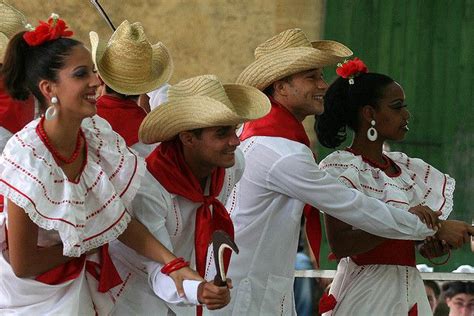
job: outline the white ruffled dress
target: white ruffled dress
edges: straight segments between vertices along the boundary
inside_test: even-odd
[[[131,218],[128,210],[137,191],[145,171],[145,162],[127,147],[123,139],[111,129],[109,123],[97,116],[83,120],[81,127],[84,133],[87,145],[87,160],[77,181],[70,181],[66,176],[38,135],[36,129],[40,119],[34,120],[9,140],[0,158],[0,193],[23,209],[34,223],[39,226],[38,239],[38,246],[46,247],[62,243],[64,256],[78,257],[90,250],[99,247],[116,239],[126,228]],[[50,285],[36,281],[32,278],[17,278],[13,272],[8,260],[6,235],[8,212],[0,213],[0,245],[2,252],[0,256],[0,314],[29,315],[89,315],[102,314],[91,297],[98,294],[95,288],[88,284],[84,267],[78,278],[56,285]]]
[[[320,168],[338,179],[350,188],[354,188],[364,193],[401,209],[407,209],[420,204],[427,205],[432,209],[442,211],[441,219],[446,219],[452,210],[453,206],[453,194],[455,186],[455,180],[426,163],[422,159],[412,158],[400,152],[384,152],[400,169],[399,175],[390,177],[378,168],[374,167],[365,161],[361,157],[348,151],[343,150],[334,152],[320,162]],[[323,315],[381,315],[392,316],[397,315],[406,316],[412,307],[417,303],[418,315],[431,315],[431,310],[428,303],[421,277],[416,267],[395,265],[357,265],[351,258],[347,257],[340,260],[330,292],[337,299],[337,304],[333,310]]]

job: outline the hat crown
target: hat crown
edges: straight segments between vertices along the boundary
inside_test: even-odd
[[[115,69],[121,69],[126,65],[128,76],[132,78],[140,77],[140,74],[153,72],[151,61],[153,52],[152,46],[148,40],[144,32],[143,26],[138,22],[131,24],[125,20],[116,30],[110,39],[104,52],[102,66],[107,70],[113,72],[120,72]]]
[[[26,24],[26,17],[19,11],[13,7],[9,5],[3,1],[0,1],[0,32],[4,33],[8,38],[10,38],[19,31],[24,29]]]
[[[222,84],[219,80],[216,75],[203,75],[184,80],[176,84],[171,86],[168,91],[168,100],[171,101],[181,98],[185,97],[198,96],[205,96],[218,101],[226,105],[230,109],[234,111],[234,107],[232,103],[227,95],[225,90]]]
[[[301,29],[296,28],[284,31],[279,34],[274,36],[258,46],[255,50],[255,58],[257,59],[273,52],[285,49],[299,47],[312,47],[311,43],[308,39],[305,34]]]

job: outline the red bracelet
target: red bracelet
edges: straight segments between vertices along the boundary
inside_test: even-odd
[[[164,274],[168,275],[171,273],[184,267],[186,267],[190,265],[190,263],[186,261],[181,257],[180,257],[171,261],[161,268],[163,269],[159,270]]]
[[[170,273],[169,270],[175,265],[184,262],[184,258],[180,257],[178,257],[164,265],[160,271],[164,274],[168,274]]]
[[[178,263],[177,264],[171,267],[169,271],[168,270],[166,274],[168,275],[175,271],[176,271],[182,268],[187,267],[191,264],[190,263],[186,261]]]
[[[438,263],[431,260],[433,258],[427,258],[431,263],[438,266],[439,265],[443,265],[447,263],[450,258],[451,252],[450,248],[448,248],[448,255],[446,259],[442,262]]]

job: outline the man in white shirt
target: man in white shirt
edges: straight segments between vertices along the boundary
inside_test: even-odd
[[[337,64],[353,54],[342,44],[332,41],[319,41],[311,43],[300,29],[291,29],[276,35],[257,47],[255,54],[256,60],[241,73],[237,82],[253,86],[267,93],[272,103],[272,109],[267,116],[244,125],[240,147],[245,156],[246,168],[241,180],[234,189],[227,203],[227,207],[235,226],[235,241],[240,249],[239,255],[232,257],[229,273],[234,285],[229,305],[215,313],[219,315],[295,315],[293,292],[294,264],[301,218],[305,204],[320,209],[337,218],[367,232],[389,238],[421,240],[436,233],[419,220],[417,216],[386,205],[377,200],[369,198],[357,191],[347,188],[318,168],[309,146],[309,141],[301,123],[306,116],[323,112],[323,99],[327,86],[322,77],[322,67]],[[472,231],[465,223],[445,220],[437,233],[439,238],[444,239],[455,246],[460,246]],[[308,221],[314,225],[319,219],[318,211],[305,208]],[[412,212],[430,214],[432,211],[417,206]],[[316,230],[307,235],[310,240],[315,237]]]
[[[230,299],[229,285],[222,288],[204,280],[207,271],[206,258],[212,232],[217,229],[224,230],[233,238],[234,230],[231,219],[224,205],[232,189],[243,173],[244,163],[242,152],[237,147],[240,142],[235,131],[238,124],[267,115],[270,109],[270,103],[267,97],[256,88],[238,84],[221,84],[216,76],[206,75],[185,80],[169,88],[167,101],[149,113],[142,123],[139,133],[141,141],[145,143],[162,142],[147,158],[147,173],[133,203],[134,216],[148,228],[150,232],[176,255],[189,263],[199,274],[201,280],[184,280],[182,289],[177,289],[174,282],[167,274],[168,267],[149,261],[117,243],[111,246],[112,257],[126,285],[117,293],[115,315],[193,315],[202,313],[202,303],[209,309],[218,309],[226,305]],[[209,275],[208,279],[213,279],[215,275]],[[225,266],[230,261],[227,257]]]

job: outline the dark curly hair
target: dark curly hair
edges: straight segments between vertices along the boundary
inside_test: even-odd
[[[329,87],[324,97],[324,113],[316,117],[314,128],[319,141],[324,146],[330,148],[335,148],[345,141],[347,137],[346,125],[354,131],[359,128],[358,113],[361,108],[366,105],[371,105],[376,108],[379,100],[383,95],[384,89],[395,80],[385,75],[376,73],[363,73],[354,78],[354,84],[349,84],[349,80],[340,77],[333,82]]]

